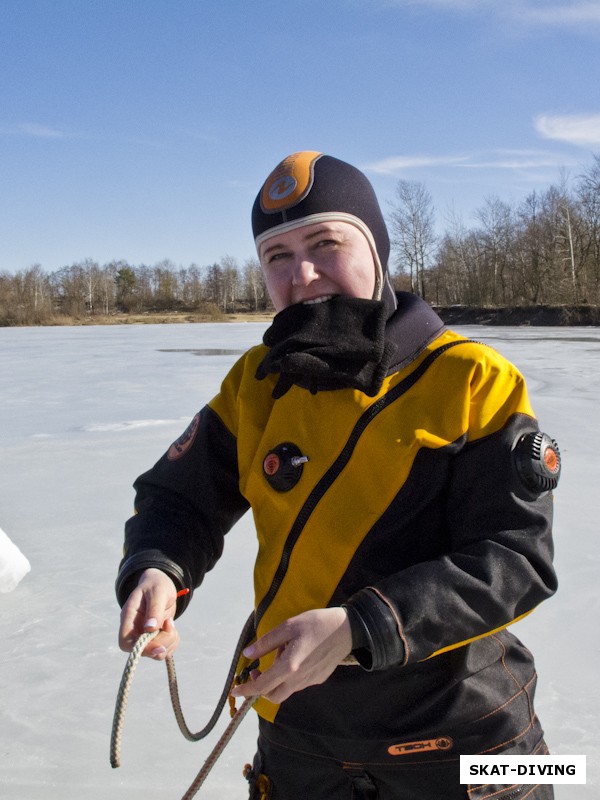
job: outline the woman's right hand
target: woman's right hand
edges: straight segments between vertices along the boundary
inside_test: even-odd
[[[137,586],[131,593],[121,611],[121,619],[119,631],[119,647],[126,652],[131,652],[138,638],[144,633],[160,630],[159,634],[151,640],[143,651],[143,655],[158,660],[163,660],[174,652],[179,643],[180,638],[173,621],[176,609],[176,586],[170,577],[160,570],[152,568],[144,571],[141,575]]]

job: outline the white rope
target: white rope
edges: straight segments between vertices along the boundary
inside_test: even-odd
[[[122,732],[125,712],[135,670],[145,647],[160,631],[142,634],[136,642],[127,660],[117,695],[110,744],[110,763],[113,768],[120,767]],[[192,733],[187,726],[181,708],[173,656],[168,656],[166,660],[170,696],[177,723],[184,737],[190,741],[197,741],[205,737],[212,729],[221,713],[232,685],[236,666],[249,629],[250,619],[244,628],[234,655],[226,684],[216,709],[206,726],[197,733]],[[181,800],[190,800],[196,794],[242,721],[255,702],[257,698],[248,698],[234,714],[231,721],[206,760],[203,766]]]
[[[113,768],[119,768],[120,762],[121,738],[125,711],[134,673],[142,653],[147,643],[160,632],[158,631],[142,634],[137,641],[132,650],[127,661],[122,677],[117,696],[111,736],[110,753],[110,763]]]
[[[203,766],[185,794],[181,800],[191,800],[196,794],[202,785],[215,764],[244,718],[257,699],[257,697],[246,699],[242,705],[235,713],[231,721],[219,740],[206,760]]]

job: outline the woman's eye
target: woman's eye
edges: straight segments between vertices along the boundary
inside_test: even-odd
[[[279,252],[281,253],[275,253],[271,255],[268,259],[267,264],[271,264],[277,261],[280,261],[284,259],[288,256],[288,254],[284,252]]]

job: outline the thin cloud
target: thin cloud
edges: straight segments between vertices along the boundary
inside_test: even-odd
[[[384,0],[384,4],[410,9],[427,9],[459,13],[492,14],[529,27],[580,27],[600,25],[600,3],[596,0],[558,0],[488,0]]]
[[[483,6],[488,7],[492,7],[496,6],[502,8],[503,4],[498,0],[384,0],[385,4],[398,7],[419,8],[433,8],[452,11],[479,11]]]
[[[430,167],[449,166],[464,163],[470,156],[429,156],[425,155],[407,156],[402,156],[394,156],[364,165],[364,168],[373,172],[380,174],[395,174],[402,171],[419,168]]]
[[[573,164],[573,160],[565,158],[564,154],[557,154],[547,151],[502,149],[493,151],[463,155],[450,155],[434,156],[420,155],[414,156],[406,155],[394,156],[378,161],[363,166],[365,170],[379,174],[396,175],[416,169],[438,168],[463,169],[532,170],[549,167],[556,168]]]
[[[535,127],[538,133],[545,138],[562,141],[581,146],[600,146],[600,113],[594,114],[564,115],[539,115],[535,120]]]
[[[51,139],[62,139],[71,138],[72,134],[66,132],[53,127],[37,123],[25,122],[9,125],[4,125],[0,126],[0,135],[32,138]]]
[[[51,139],[62,139],[67,137],[67,134],[63,131],[44,125],[36,123],[20,123],[16,128],[16,132],[29,137]]]
[[[511,11],[513,15],[530,24],[556,27],[594,25],[600,24],[600,4],[597,0],[592,2],[553,3],[540,6],[531,4],[513,5]]]
[[[534,150],[521,150],[501,149],[492,152],[488,158],[482,157],[475,158],[470,162],[465,164],[466,168],[512,170],[529,170],[549,167],[553,168],[572,165],[576,163],[572,158],[568,158],[562,153]]]

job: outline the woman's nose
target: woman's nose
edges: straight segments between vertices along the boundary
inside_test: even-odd
[[[292,284],[298,286],[307,285],[319,277],[315,264],[312,260],[304,258],[298,258],[295,263],[292,279]]]

